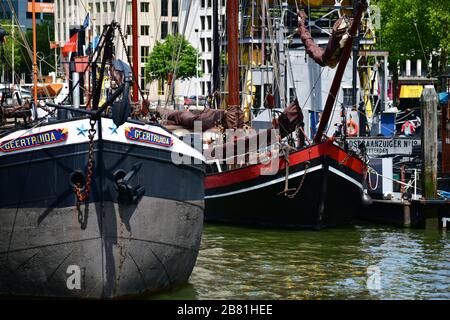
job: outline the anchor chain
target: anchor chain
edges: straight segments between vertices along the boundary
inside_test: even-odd
[[[89,143],[88,158],[88,166],[86,180],[86,184],[84,188],[82,186],[80,182],[78,182],[74,189],[77,199],[78,203],[85,202],[88,198],[90,193],[94,168],[94,139],[96,132],[95,126],[97,121],[94,119],[90,119],[90,125],[91,127],[88,132]]]
[[[295,192],[290,194],[286,193],[286,197],[287,197],[290,199],[292,199],[296,197],[302,188],[303,185],[308,172],[309,166],[310,164],[308,160],[305,165],[305,171],[301,181],[300,182]]]
[[[302,188],[303,185],[307,174],[310,163],[309,161],[306,161],[305,166],[305,171],[301,181],[296,189],[290,188],[289,187],[289,170],[290,166],[289,153],[289,149],[294,149],[289,146],[284,146],[282,149],[285,162],[286,169],[285,172],[285,187],[283,191],[278,194],[281,195],[281,194],[290,199],[292,199],[296,197]]]

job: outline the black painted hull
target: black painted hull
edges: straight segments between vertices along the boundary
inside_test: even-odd
[[[352,170],[324,153],[316,158],[309,161],[307,170],[305,161],[300,161],[289,168],[289,188],[296,189],[302,184],[299,193],[292,199],[281,194],[285,187],[285,169],[281,170],[274,176],[259,176],[253,179],[219,188],[206,188],[205,221],[213,222],[298,229],[317,229],[350,225],[361,207],[361,199],[363,175]],[[358,159],[352,157],[348,161],[363,165]]]
[[[200,245],[203,223],[204,195],[203,182],[204,176],[203,165],[174,165],[170,159],[170,152],[139,145],[108,141],[95,144],[95,162],[93,187],[88,201],[77,208],[75,195],[70,184],[70,174],[77,169],[86,172],[88,143],[59,146],[0,158],[0,205],[0,294],[7,295],[95,298],[110,298],[140,294],[180,285],[188,280],[194,266]],[[142,167],[133,179],[131,184],[145,186],[145,193],[136,204],[119,203],[113,174],[118,168],[127,172],[138,162],[142,162]]]

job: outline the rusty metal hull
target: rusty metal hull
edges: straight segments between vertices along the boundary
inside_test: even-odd
[[[79,211],[76,207],[54,209],[43,224],[36,224],[45,208],[11,209],[0,209],[1,224],[0,241],[0,294],[13,295],[59,297],[102,298],[111,298],[148,292],[178,285],[187,281],[194,267],[200,244],[203,220],[203,202],[190,203],[144,197],[138,206],[121,206],[111,203],[104,203],[105,208],[100,208],[100,203],[93,203]],[[78,267],[80,278],[78,287],[76,278]]]
[[[11,152],[0,154],[0,295],[91,298],[113,298],[140,294],[176,286],[187,281],[193,269],[199,249],[203,225],[204,195],[204,164],[177,165],[172,162],[170,149],[156,148],[151,145],[120,141],[124,134],[120,132],[109,139],[94,141],[94,166],[91,192],[87,201],[78,205],[73,188],[73,175],[86,172],[89,145],[82,136],[75,134],[82,124],[81,120],[52,125],[68,129],[69,138],[66,143],[39,146],[24,152]],[[119,189],[118,178],[134,170],[135,174],[127,183],[132,190]],[[140,190],[132,200],[127,196],[135,190]]]

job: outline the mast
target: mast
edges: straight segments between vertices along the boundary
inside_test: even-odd
[[[133,101],[138,103],[139,99],[139,95],[138,86],[139,76],[138,63],[139,59],[138,40],[138,9],[137,0],[132,0],[132,49],[133,67],[132,65],[133,70],[133,74],[135,78],[133,84]]]
[[[341,60],[339,64],[334,78],[332,84],[325,106],[319,125],[319,127],[314,138],[314,142],[317,143],[321,141],[322,137],[330,119],[334,104],[338,93],[348,60],[349,60],[353,45],[353,40],[358,30],[360,25],[363,12],[367,7],[367,3],[366,0],[361,0],[358,5],[358,8],[349,32],[351,39],[348,39],[344,47]]]
[[[213,93],[220,91],[220,48],[219,25],[219,9],[218,0],[213,0],[213,45],[214,43],[213,52]],[[215,99],[215,105],[220,106],[220,95],[216,95],[212,97]]]
[[[32,0],[32,26],[33,46],[33,85],[34,83],[33,92],[33,98],[35,106],[37,106],[37,78],[38,74],[37,67],[37,62],[36,33],[36,20],[35,11],[36,7],[35,4],[35,0]]]
[[[238,14],[239,16],[238,7],[238,0],[228,0],[227,13],[228,46],[228,86],[229,90],[228,101],[228,108],[233,107],[240,108],[239,89],[240,84],[239,73],[238,48]]]

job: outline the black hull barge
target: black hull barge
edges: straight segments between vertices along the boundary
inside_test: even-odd
[[[298,229],[320,229],[328,227],[345,226],[351,224],[361,207],[365,172],[365,166],[359,158],[351,155],[329,140],[294,152],[289,155],[288,190],[286,193],[286,162],[283,156],[279,158],[280,169],[276,175],[264,175],[262,170],[267,166],[260,164],[210,175],[205,178],[206,199],[205,210],[205,220],[209,222],[215,222]]]
[[[89,197],[81,203],[77,198],[75,186],[85,185],[89,150],[88,136],[89,118],[76,120],[54,123],[28,130],[20,130],[0,138],[0,280],[0,294],[51,297],[112,298],[145,293],[179,285],[187,281],[193,269],[199,249],[203,224],[204,194],[204,167],[201,155],[160,127],[127,122],[117,129],[111,119],[103,118],[98,123],[93,145],[93,173]],[[173,151],[197,160],[191,164],[175,165],[170,157]]]

